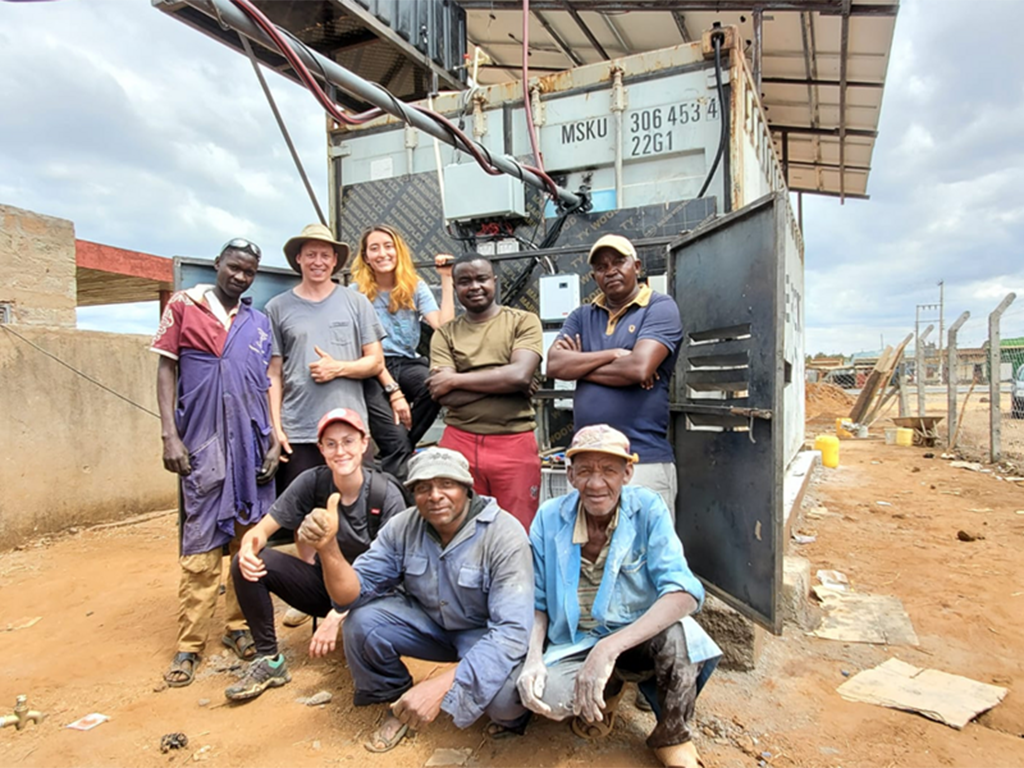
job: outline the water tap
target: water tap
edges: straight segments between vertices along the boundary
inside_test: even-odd
[[[12,714],[0,716],[0,729],[12,725],[19,731],[23,729],[28,722],[32,722],[38,725],[45,717],[45,714],[35,710],[29,710],[26,695],[17,696],[15,707]]]

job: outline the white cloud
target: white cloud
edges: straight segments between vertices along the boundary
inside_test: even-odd
[[[161,255],[210,255],[230,236],[245,235],[262,245],[268,265],[284,265],[281,244],[315,216],[247,59],[138,0],[91,0],[87,3],[0,3],[0,201],[73,220],[79,237]],[[927,0],[903,0],[897,24],[866,203],[804,196],[808,352],[871,349],[900,338],[913,328],[916,304],[938,301],[937,281],[944,278],[947,320],[968,309],[972,315],[961,336],[973,342],[984,335],[985,317],[1008,291],[1024,288],[1020,251],[1024,238],[1024,88],[1016,74],[1024,70],[1024,48],[1015,40],[1024,17],[1024,4],[987,0],[937,5]],[[266,75],[324,208],[328,203],[322,110],[306,92],[270,71]],[[107,322],[149,333],[155,321],[155,309],[119,307],[81,309],[82,324]],[[1006,327],[1024,336],[1024,294],[1007,314]],[[986,17],[1000,19],[998,24],[977,24]]]

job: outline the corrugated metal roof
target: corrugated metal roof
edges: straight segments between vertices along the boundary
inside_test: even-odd
[[[414,3],[409,0],[253,0],[253,4],[277,25],[303,44],[365,78],[379,84],[405,102],[426,98],[436,75],[441,89],[460,89],[464,87],[463,58],[464,49],[462,12],[444,0]],[[160,10],[244,54],[238,33],[221,26],[215,17],[215,8],[198,3],[153,0]],[[256,45],[254,53],[264,64],[293,80],[300,80],[279,52]],[[353,112],[368,109],[369,105],[354,97],[338,92],[338,101]]]
[[[760,74],[762,98],[779,156],[785,166],[791,191],[852,197],[867,197],[869,175],[898,8],[896,0],[736,0],[530,0],[530,71],[540,74],[695,40],[715,22],[739,27],[754,74]],[[521,78],[522,0],[458,0],[466,11],[469,40],[488,54],[494,63],[479,72],[482,85]],[[759,15],[762,34],[758,69],[756,28]]]

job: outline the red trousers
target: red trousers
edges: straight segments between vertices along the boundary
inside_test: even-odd
[[[449,425],[445,427],[439,446],[460,452],[468,461],[475,480],[474,489],[477,493],[494,497],[500,507],[513,515],[528,532],[539,505],[540,461],[537,443],[533,431],[509,434],[478,435]]]

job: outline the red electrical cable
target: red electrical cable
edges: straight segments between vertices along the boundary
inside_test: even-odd
[[[527,128],[534,159],[539,169],[543,170],[543,162],[538,143],[532,112],[531,97],[529,91],[529,74],[528,67],[529,45],[529,0],[523,0],[523,27],[522,50],[522,85],[524,101],[524,112],[527,123]]]
[[[386,113],[382,108],[376,108],[354,115],[349,115],[341,111],[322,89],[312,74],[280,33],[275,25],[257,8],[247,0],[231,0],[234,4],[268,35],[292,67],[301,81],[333,119],[344,125],[361,125]],[[404,104],[406,108],[413,109],[441,125],[450,133],[457,144],[465,151],[490,175],[500,175],[506,173],[492,164],[477,145],[446,117],[414,104]],[[518,163],[519,168],[532,172],[542,179],[552,195],[557,197],[559,190],[554,181],[541,169]]]

